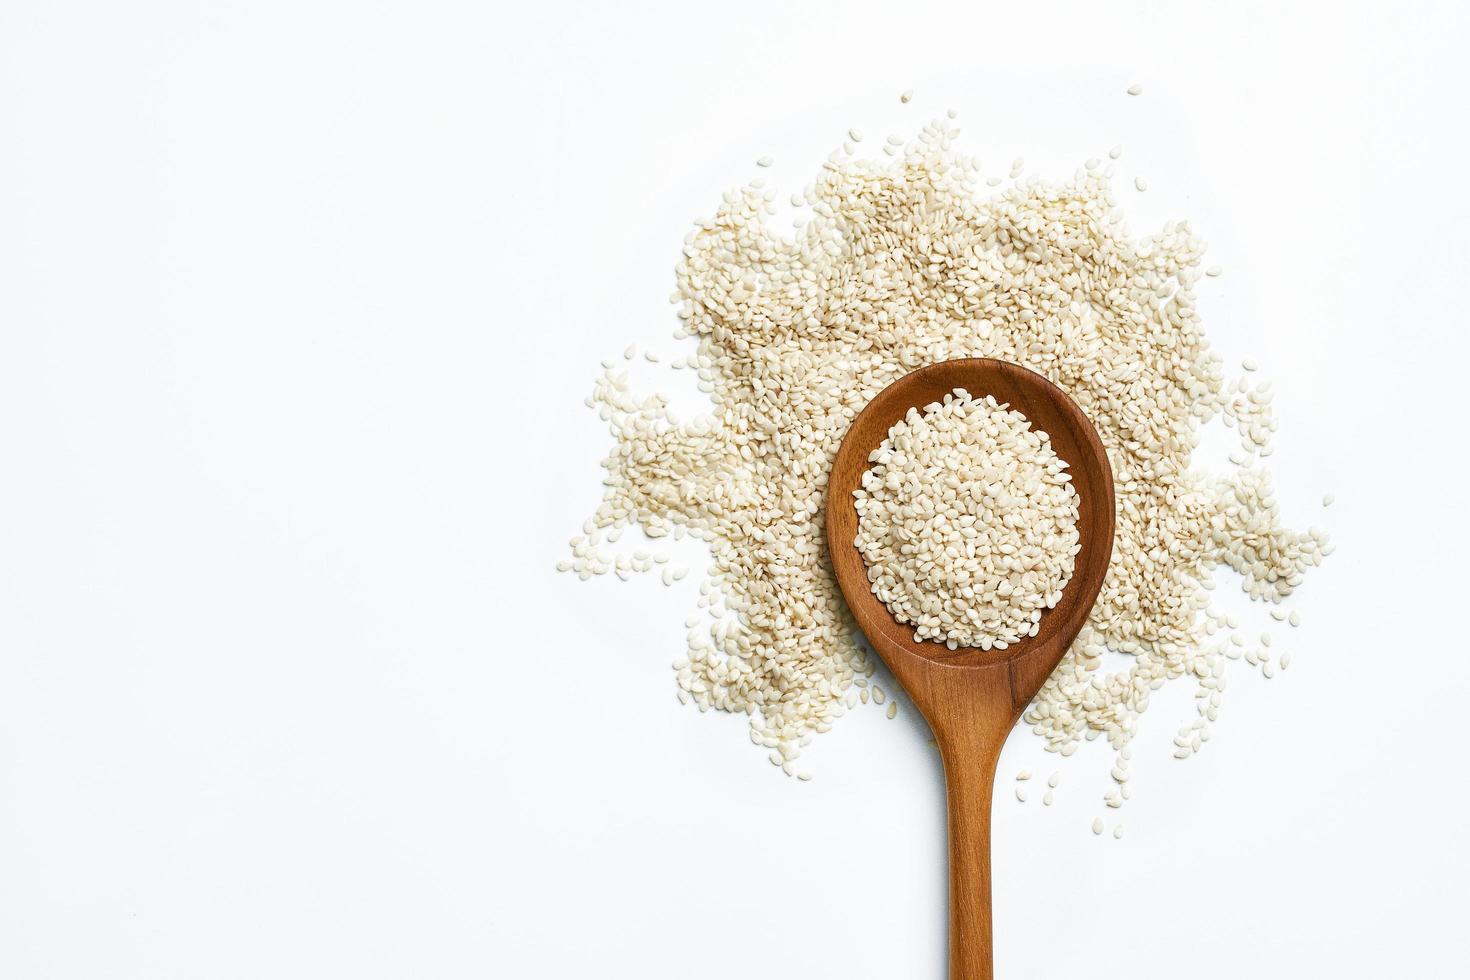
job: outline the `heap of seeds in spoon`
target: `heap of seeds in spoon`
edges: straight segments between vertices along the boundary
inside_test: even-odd
[[[1066,391],[1092,419],[1114,468],[1118,511],[1113,559],[1090,621],[1025,715],[1048,749],[1070,755],[1082,738],[1103,735],[1123,754],[1154,689],[1180,678],[1195,683],[1199,715],[1180,731],[1180,756],[1200,748],[1219,709],[1229,644],[1214,640],[1205,582],[1219,564],[1235,569],[1252,599],[1279,602],[1330,549],[1324,533],[1282,527],[1267,474],[1260,466],[1275,426],[1266,389],[1227,381],[1206,340],[1195,296],[1204,244],[1184,221],[1140,240],[1126,234],[1107,175],[1095,162],[1064,183],[1028,180],[991,195],[981,187],[976,163],[950,149],[956,134],[942,119],[881,163],[836,151],[796,202],[811,210],[793,237],[773,229],[774,197],[758,180],[733,192],[688,234],[677,270],[678,338],[693,338],[698,350],[672,364],[696,370],[712,410],[686,423],[670,417],[663,397],[634,395],[624,373],[609,364],[589,400],[610,424],[615,443],[605,461],[605,497],[561,567],[585,577],[654,567],[646,554],[620,558],[605,549],[632,522],[652,536],[691,534],[709,544],[714,563],[701,591],[713,622],[690,633],[687,653],[674,662],[679,698],[707,709],[749,714],[751,736],[790,775],[802,746],[867,697],[875,661],[858,641],[828,561],[822,527],[827,469],[852,419],[880,389],[916,367],[956,357],[998,357],[1038,371]],[[1218,418],[1239,430],[1244,456],[1226,476],[1190,468],[1200,426]],[[1102,672],[1104,648],[1132,656],[1128,669]]]
[[[1065,464],[1052,448],[1047,434],[1033,429],[1025,416],[998,404],[993,397],[975,398],[961,388],[921,410],[913,408],[890,428],[884,441],[872,452],[854,501],[859,523],[854,543],[864,561],[871,590],[902,623],[914,626],[914,641],[937,640],[948,648],[1002,649],[1038,632],[1042,613],[1056,605],[1073,573],[1080,548],[1078,497]]]

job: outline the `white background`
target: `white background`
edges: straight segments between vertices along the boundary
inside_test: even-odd
[[[551,570],[597,498],[607,432],[581,404],[601,360],[634,341],[676,354],[668,296],[682,235],[767,153],[781,198],[808,181],[848,127],[907,134],[952,105],[989,174],[1024,155],[1029,171],[1059,178],[1121,141],[1119,192],[1138,233],[1188,216],[1226,274],[1200,286],[1209,336],[1232,362],[1249,354],[1276,385],[1281,430],[1273,465],[1288,523],[1329,527],[1340,547],[1292,601],[1304,626],[1275,632],[1296,662],[1272,682],[1237,671],[1212,743],[1186,764],[1171,759],[1172,732],[1192,715],[1185,690],[1157,698],[1139,741],[1123,840],[1091,835],[1109,767],[1100,743],[1058,766],[1025,731],[1008,744],[998,783],[994,860],[998,976],[1458,978],[1470,975],[1465,732],[1465,507],[1466,17],[1462,3],[553,3],[8,3],[0,4],[0,978],[943,978],[945,859],[940,769],[914,713],[857,712],[809,749],[810,784],[783,778],[747,740],[743,719],[699,715],[676,704],[671,672],[699,581],[580,582]],[[1012,774],[1064,769],[1055,807],[1014,801]],[[641,363],[634,377],[697,407],[691,378]]]

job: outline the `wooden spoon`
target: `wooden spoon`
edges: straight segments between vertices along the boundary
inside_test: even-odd
[[[992,359],[956,359],[912,371],[879,393],[855,420],[840,447],[831,471],[826,518],[827,542],[838,582],[859,626],[928,722],[942,755],[948,797],[951,886],[950,939],[951,980],[991,980],[993,973],[990,859],[990,810],[996,764],[1004,741],[1024,709],[1063,656],[1088,617],[1110,562],[1115,522],[1112,472],[1104,447],[1081,409],[1062,391],[1040,375],[1016,365]],[[1079,550],[1073,575],[1058,605],[1041,616],[1038,634],[996,652],[963,647],[953,652],[937,641],[914,642],[912,627],[901,625],[871,591],[863,559],[853,543],[858,526],[853,494],[869,464],[868,457],[909,409],[938,401],[958,387],[977,397],[988,395],[1024,414],[1033,427],[1048,434],[1054,451],[1067,463],[1079,498]]]

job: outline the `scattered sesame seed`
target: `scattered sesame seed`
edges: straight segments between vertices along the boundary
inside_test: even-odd
[[[1148,187],[1147,181],[1142,177],[1135,177],[1134,184],[1138,191],[1143,192],[1147,191]]]
[[[1143,90],[1142,86],[1138,84],[1134,84],[1127,89],[1127,94],[1131,96],[1137,96],[1141,94]]]
[[[914,94],[913,90],[907,90],[901,94],[900,101],[905,104],[911,101]]]
[[[1328,493],[1322,499],[1322,507],[1329,507],[1335,502],[1335,495]]]
[[[711,548],[716,585],[702,580],[700,606],[720,623],[693,631],[677,686],[700,709],[748,715],[751,732],[769,751],[827,731],[847,705],[874,696],[849,681],[875,668],[847,631],[815,515],[846,412],[914,366],[900,352],[922,349],[924,360],[981,355],[1036,364],[1058,381],[1058,363],[1108,446],[1138,443],[1118,481],[1119,546],[1093,618],[1024,718],[1047,750],[1071,758],[1084,742],[1101,736],[1116,745],[1134,730],[1152,692],[1181,677],[1212,685],[1197,706],[1200,724],[1216,718],[1225,662],[1242,656],[1238,645],[1204,637],[1216,624],[1196,622],[1209,574],[1222,564],[1242,571],[1241,585],[1249,598],[1278,605],[1333,548],[1325,535],[1284,527],[1265,473],[1250,464],[1269,455],[1274,424],[1268,390],[1224,385],[1194,298],[1206,246],[1185,222],[1169,222],[1161,234],[1133,239],[1102,175],[1089,170],[1055,183],[1025,182],[1043,193],[976,194],[965,175],[976,162],[947,145],[956,133],[941,120],[888,148],[903,159],[853,166],[839,155],[799,198],[811,211],[795,247],[787,248],[762,227],[774,196],[750,180],[683,243],[674,297],[682,322],[677,338],[698,338],[699,353],[672,361],[694,371],[716,411],[678,426],[664,403],[607,366],[593,382],[592,407],[613,431],[597,525],[638,523],[650,538],[691,533]],[[1218,417],[1237,430],[1243,464],[1223,475],[1207,471],[1194,451],[1201,426]],[[1097,319],[1079,336],[1063,311],[1075,283],[1105,271],[1121,285],[1095,299]],[[587,538],[571,543],[568,572],[585,580],[617,569]],[[900,257],[927,256],[938,276],[905,277]],[[953,309],[963,315],[919,327],[911,315],[914,309]],[[1108,648],[1134,659],[1128,674],[1116,677],[1103,664]],[[1175,754],[1186,759],[1207,740],[1208,730],[1191,729]],[[1118,781],[1107,805],[1121,806],[1130,783]],[[1027,229],[1025,242],[998,234],[1006,228]],[[731,419],[762,419],[760,426],[728,425]],[[676,581],[680,570],[665,564],[659,573]],[[976,268],[992,270],[976,280],[962,274]],[[778,579],[801,588],[769,588]]]

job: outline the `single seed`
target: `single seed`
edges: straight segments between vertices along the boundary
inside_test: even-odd
[[[1289,614],[1288,621],[1289,625],[1293,627],[1300,627],[1301,619],[1299,612],[1294,611]]]
[[[1017,787],[1015,790],[1015,796],[1019,802],[1024,803],[1027,801],[1027,795],[1022,787]]]
[[[1133,84],[1127,90],[1127,94],[1131,96],[1137,96],[1141,94],[1143,90],[1142,86],[1138,84]]]
[[[1141,177],[1135,177],[1134,184],[1137,190],[1141,192],[1147,191],[1148,187],[1147,181]]]
[[[1120,823],[1114,827],[1113,836],[1116,839],[1121,839],[1124,835],[1124,825]]]
[[[761,156],[756,162],[759,167],[766,168],[772,166],[774,160],[769,156]]]
[[[1241,362],[1242,369],[1248,372],[1253,372],[1258,370],[1258,365],[1253,359],[1246,359]]]
[[[1322,503],[1322,507],[1330,507],[1335,500],[1335,496],[1333,494],[1329,493],[1323,496]]]
[[[1095,835],[1101,835],[1104,831],[1104,822],[1100,817],[1094,820],[1092,826],[1092,830]]]
[[[910,102],[914,94],[913,90],[907,90],[901,94],[900,99],[901,103],[906,103]]]
[[[887,717],[891,719],[895,718],[898,710],[898,704],[896,700],[889,703],[887,711]]]

